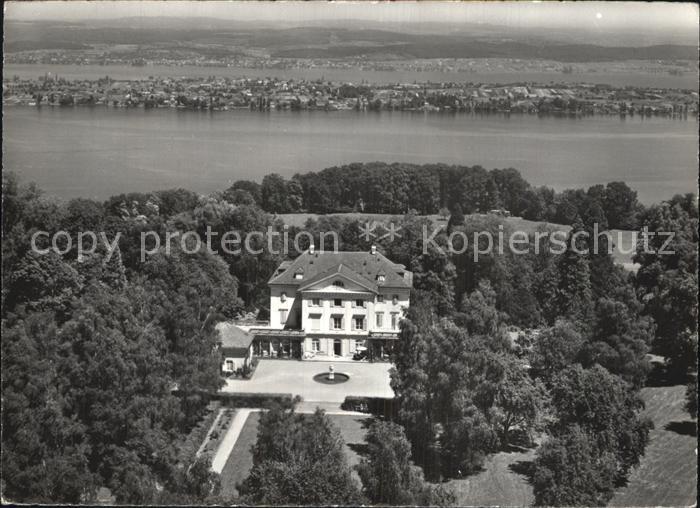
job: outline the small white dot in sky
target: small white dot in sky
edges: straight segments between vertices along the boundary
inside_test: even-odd
[[[603,16],[602,13],[598,12],[597,14],[596,12],[596,18],[598,19],[602,19]]]

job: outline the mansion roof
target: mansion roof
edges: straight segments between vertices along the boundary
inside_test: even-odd
[[[310,250],[305,252],[294,260],[283,262],[270,279],[268,285],[291,285],[303,290],[334,275],[339,275],[371,291],[376,292],[382,287],[395,288],[412,288],[412,272],[406,270],[404,265],[394,263],[380,253],[374,250],[370,252],[331,252]]]

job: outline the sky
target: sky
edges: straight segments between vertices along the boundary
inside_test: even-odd
[[[94,0],[90,1],[52,1],[6,2],[4,6],[6,20],[60,19],[71,20],[138,16],[213,17],[221,19],[297,22],[326,20],[351,19],[408,23],[420,22],[483,23],[519,27],[538,26],[559,28],[588,26],[598,29],[610,29],[635,28],[639,30],[698,30],[698,5],[693,3],[637,2],[451,2],[331,2],[317,1],[313,2],[213,1],[120,1]]]

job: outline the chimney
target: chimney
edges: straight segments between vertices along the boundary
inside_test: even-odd
[[[373,255],[375,255],[377,251],[376,245],[372,245],[370,249],[370,253]]]
[[[314,243],[310,244],[309,248],[309,252],[310,254],[314,254],[315,248],[314,244],[312,244]]]

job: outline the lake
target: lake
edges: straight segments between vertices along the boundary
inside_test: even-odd
[[[682,75],[671,75],[666,72],[646,72],[627,70],[605,70],[604,64],[591,64],[591,67],[604,67],[596,72],[576,72],[569,74],[558,72],[510,70],[490,70],[480,69],[473,72],[448,72],[407,70],[403,71],[385,71],[327,68],[320,67],[305,69],[258,69],[238,67],[212,67],[185,65],[181,66],[149,65],[145,66],[113,65],[82,65],[6,64],[3,69],[4,78],[19,77],[23,79],[34,79],[49,73],[68,79],[98,79],[107,75],[116,80],[133,80],[144,79],[150,76],[175,77],[204,77],[215,76],[235,78],[273,78],[301,80],[323,79],[335,82],[365,82],[383,84],[422,82],[450,82],[495,83],[507,84],[517,82],[546,83],[599,83],[617,86],[627,86],[698,89],[698,72],[688,72]]]
[[[683,120],[606,117],[571,118],[396,112],[253,112],[246,110],[222,112],[202,112],[167,109],[56,108],[4,107],[3,169],[15,171],[23,181],[35,181],[46,191],[64,198],[80,196],[102,199],[123,192],[182,187],[203,193],[225,188],[238,179],[261,180],[264,174],[276,172],[286,176],[352,162],[373,161],[481,165],[487,169],[515,167],[534,185],[548,185],[558,190],[622,180],[638,191],[641,202],[655,202],[681,192],[697,191],[697,120]]]

